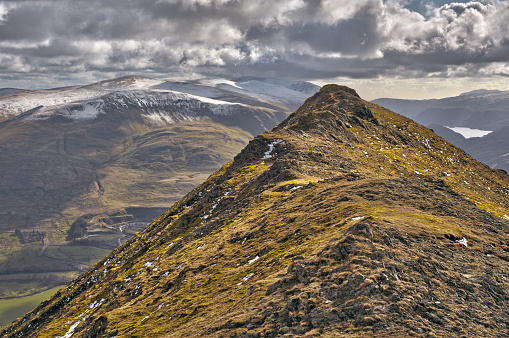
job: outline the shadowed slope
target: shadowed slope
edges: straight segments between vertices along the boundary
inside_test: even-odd
[[[257,137],[234,159],[196,188],[135,237],[59,293],[3,331],[6,337],[43,337],[58,336],[103,337],[165,336],[169,337],[210,336],[272,337],[281,335],[331,336],[453,336],[458,335],[495,336],[508,328],[509,316],[505,311],[508,305],[509,217],[508,177],[476,161],[427,129],[401,116],[362,100],[349,88],[331,85],[324,87],[278,127]]]

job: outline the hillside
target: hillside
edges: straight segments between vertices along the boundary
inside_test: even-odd
[[[359,98],[353,89],[329,84],[274,129],[255,138],[231,161],[194,189],[133,238],[40,306],[3,331],[4,337],[188,337],[192,336],[231,337],[317,336],[324,337],[480,336],[493,338],[508,330],[509,232],[509,176],[480,163],[429,130],[408,119]]]
[[[477,129],[492,130],[496,130],[502,127],[509,126],[509,117],[507,108],[509,103],[509,91],[504,91],[477,90],[468,93],[464,93],[458,96],[439,99],[419,100],[413,100],[382,98],[373,100],[373,102],[410,118],[424,125],[433,124],[455,127],[467,127]]]
[[[85,271],[117,246],[131,237],[232,158],[256,135],[275,126],[305,101],[310,92],[320,88],[310,83],[269,79],[246,79],[235,81],[217,79],[186,82],[175,82],[132,76],[128,76],[87,85],[47,90],[22,91],[7,90],[0,93],[0,198],[0,298],[32,294],[70,281],[78,271]]]
[[[459,146],[477,159],[485,163],[494,168],[502,169],[509,173],[509,126],[497,130],[480,138],[470,138],[456,144]]]
[[[475,158],[492,167],[509,171],[509,158],[507,157],[509,141],[509,134],[507,130],[509,126],[509,91],[477,90],[452,97],[441,99],[423,100],[379,99],[372,101],[418,122],[433,129],[439,135],[443,137]],[[459,127],[484,130],[493,132],[481,137],[465,138],[461,135],[443,127]]]

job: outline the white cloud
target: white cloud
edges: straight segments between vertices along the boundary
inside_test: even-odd
[[[16,40],[12,41],[13,40],[1,41],[0,39],[0,48],[15,49],[36,49],[44,47],[49,47],[52,43],[51,39],[48,38],[41,41],[20,40]]]
[[[250,75],[321,79],[343,77],[357,78],[454,77],[507,75],[509,59],[509,32],[506,27],[509,10],[509,2],[500,0],[449,4],[438,8],[429,7],[425,16],[404,7],[405,1],[389,0],[243,0],[68,0],[0,1],[0,54],[13,63],[2,63],[1,78],[12,78],[21,71],[30,70],[32,77],[47,78],[47,74],[71,74],[89,77],[91,73],[101,78],[106,74],[137,72],[149,74],[167,72],[175,76]]]
[[[84,40],[86,41],[71,42],[71,46],[75,47],[84,58],[87,58],[87,62],[92,66],[99,67],[104,66],[108,64],[109,57],[112,55],[114,50],[112,45],[113,43],[109,41],[101,40],[96,41]]]
[[[322,4],[323,7],[318,18],[320,22],[333,25],[341,21],[350,19],[357,13],[362,10],[366,8],[371,7],[379,9],[383,6],[382,1],[365,0],[351,1],[344,1],[340,3],[334,0],[324,0]]]
[[[501,28],[500,23],[509,15],[508,2],[496,2],[489,5],[485,5],[479,2],[470,2],[466,4],[455,3],[435,9],[431,17],[427,19],[419,14],[397,6],[389,2],[380,22],[381,31],[384,35],[386,49],[399,51],[411,54],[430,54],[447,51],[459,51],[482,57],[482,53],[500,47],[502,43],[509,38],[509,32]]]
[[[0,25],[7,20],[7,16],[9,11],[5,5],[0,3]]]
[[[0,71],[8,70],[10,72],[22,73],[26,73],[34,70],[32,66],[28,65],[21,56],[16,56],[4,54],[0,54]]]
[[[487,66],[487,67],[483,68],[480,70],[481,74],[486,75],[500,75],[509,76],[509,63],[505,62],[504,63],[498,62],[496,63],[492,63]]]

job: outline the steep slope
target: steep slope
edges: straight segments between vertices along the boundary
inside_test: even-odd
[[[422,124],[434,129],[440,135],[475,158],[492,167],[509,171],[509,162],[508,153],[509,135],[507,131],[509,124],[509,91],[499,91],[477,90],[454,97],[432,100],[410,100],[388,99],[379,99],[372,101],[405,116],[409,117]],[[436,125],[451,127],[463,127],[497,132],[486,135],[481,138],[464,139],[458,135],[442,128],[437,128]]]
[[[233,160],[198,186],[132,239],[47,301],[3,331],[4,337],[139,337],[240,336],[244,337],[307,336],[333,337],[472,336],[498,337],[508,330],[509,234],[509,177],[477,161],[425,128],[408,119],[361,99],[350,88],[328,85],[276,128],[257,137]]]
[[[250,81],[257,84],[256,90],[243,89],[241,93],[227,89],[245,86],[246,82],[219,80],[208,80],[179,83],[133,76],[128,76],[83,86],[20,92],[2,91],[0,98],[0,189],[0,297],[27,295],[62,284],[62,277],[56,278],[56,273],[86,270],[120,243],[125,241],[232,158],[256,135],[277,125],[308,98],[301,88],[291,89],[295,84],[318,90],[316,85],[282,80],[275,86],[274,79]],[[270,88],[271,95],[260,96],[265,87]],[[65,283],[72,279],[66,274]],[[177,91],[184,86],[188,91]]]
[[[505,127],[479,138],[470,138],[457,143],[457,145],[479,160],[487,164],[493,168],[499,168],[509,172],[509,127]]]
[[[428,127],[435,133],[460,148],[462,148],[457,145],[466,140],[466,138],[463,135],[454,131],[449,128],[440,125],[436,125],[432,124],[427,126]]]

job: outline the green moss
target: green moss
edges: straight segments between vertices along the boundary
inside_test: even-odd
[[[281,182],[276,185],[276,187],[289,186],[291,185],[296,186],[305,186],[312,183],[315,183],[319,180],[317,179],[313,180],[303,179],[295,179],[293,180],[292,180]]]
[[[243,168],[243,172],[249,174],[258,174],[264,171],[270,167],[270,164],[266,163],[259,162],[248,166],[247,166]]]
[[[352,205],[349,205],[345,207],[335,209],[332,213],[335,217],[340,218],[345,218],[353,215],[357,213],[361,213],[366,211],[367,207],[365,204],[356,204]]]
[[[280,198],[286,194],[285,192],[264,191],[260,196],[258,200],[264,202]]]
[[[435,216],[427,214],[413,214],[410,216],[423,220],[428,221],[433,223],[442,224],[444,223],[441,219]]]

